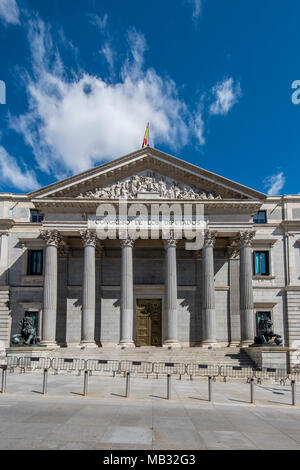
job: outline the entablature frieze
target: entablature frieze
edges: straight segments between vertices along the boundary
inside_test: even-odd
[[[135,203],[144,204],[148,207],[153,204],[160,205],[166,203],[183,205],[189,203],[195,205],[197,204],[204,205],[205,213],[209,214],[211,213],[218,214],[219,210],[220,215],[226,213],[249,213],[253,214],[259,210],[261,206],[261,202],[257,201],[228,199],[229,200],[202,200],[190,198],[180,199],[166,198],[157,200],[156,198],[151,199],[147,198],[127,199],[123,198],[122,201],[127,201],[128,205]],[[111,204],[118,208],[119,203],[119,199],[94,199],[82,198],[78,199],[74,198],[50,198],[46,199],[36,199],[32,200],[36,208],[42,212],[46,209],[50,212],[54,212],[58,209],[62,210],[64,208],[68,210],[73,209],[80,209],[80,212],[90,212],[96,209],[101,204]]]

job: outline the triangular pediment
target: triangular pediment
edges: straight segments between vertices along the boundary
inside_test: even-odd
[[[135,199],[145,195],[162,198],[185,199],[265,199],[264,194],[239,184],[167,154],[151,148],[146,148],[97,167],[35,191],[29,194],[30,198],[39,199],[43,198],[106,199],[112,199],[124,196]]]

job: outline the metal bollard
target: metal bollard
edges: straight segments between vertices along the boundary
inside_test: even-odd
[[[90,371],[86,370],[84,372],[84,384],[83,395],[86,397],[88,393],[88,376],[89,372]]]
[[[213,380],[212,376],[209,376],[208,379],[208,401],[212,402],[213,400]]]
[[[44,369],[43,380],[43,393],[44,395],[47,394],[47,389],[48,373],[48,369],[46,368]]]
[[[2,368],[2,386],[1,393],[5,393],[6,389],[6,377],[7,369],[7,365],[3,365]]]
[[[254,404],[255,399],[254,388],[254,379],[253,376],[250,380],[250,403]]]
[[[171,374],[168,374],[167,377],[167,399],[170,400],[171,398]]]
[[[128,398],[130,394],[130,372],[127,372],[126,377],[126,398]]]
[[[296,405],[296,384],[295,380],[293,380],[291,381],[292,397],[292,405]]]

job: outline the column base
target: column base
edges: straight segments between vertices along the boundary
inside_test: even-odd
[[[201,342],[201,347],[205,349],[209,349],[213,347],[218,347],[218,343],[216,341],[212,340],[206,340]]]
[[[252,340],[244,340],[240,342],[239,347],[248,347],[254,343],[254,339]]]
[[[98,348],[98,345],[93,341],[87,341],[83,340],[85,341],[81,341],[77,347],[83,348],[86,349],[93,349]]]
[[[132,341],[121,341],[115,346],[119,349],[132,349],[136,347],[134,342]]]
[[[58,342],[54,341],[41,340],[40,344],[44,346],[48,349],[56,349],[60,347],[57,343]]]
[[[233,347],[231,348],[238,347],[236,348],[240,347],[240,341],[232,341],[229,343],[229,347]]]
[[[166,349],[166,348],[169,349],[180,349],[182,348],[181,344],[177,341],[168,340],[164,342],[162,347]]]

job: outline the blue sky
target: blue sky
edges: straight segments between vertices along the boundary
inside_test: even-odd
[[[148,2],[109,0],[0,0],[0,79],[6,83],[6,104],[0,104],[0,191],[27,192],[141,148],[146,123],[150,121],[152,146],[252,188],[271,194],[299,194],[300,106],[292,103],[292,82],[300,78],[299,33],[300,1],[296,0],[152,0]]]

